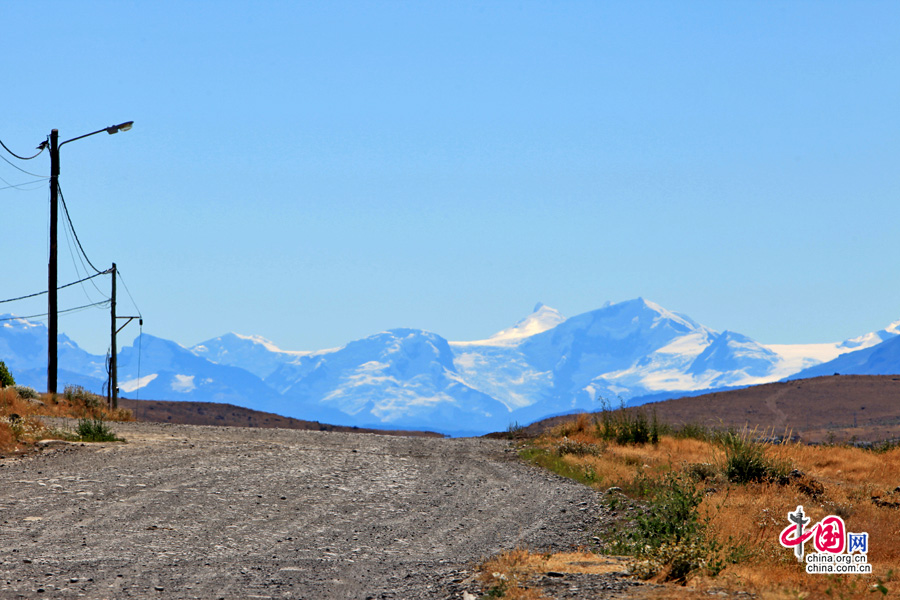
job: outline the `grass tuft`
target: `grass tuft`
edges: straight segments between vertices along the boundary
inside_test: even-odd
[[[770,480],[787,476],[791,468],[787,462],[775,460],[767,455],[767,446],[754,440],[754,432],[746,429],[739,432],[730,431],[718,437],[725,451],[725,464],[723,470],[729,481],[740,484]]]
[[[79,420],[78,426],[75,431],[80,441],[89,442],[105,442],[124,441],[117,437],[109,428],[107,424],[101,418],[93,419],[84,418]]]

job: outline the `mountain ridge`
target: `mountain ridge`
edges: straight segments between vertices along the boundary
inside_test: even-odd
[[[826,363],[817,357],[835,355],[835,360],[883,345],[900,337],[900,320],[879,331],[832,344],[767,346],[729,329],[720,333],[643,298],[614,303],[568,318],[540,302],[527,317],[483,340],[455,342],[424,330],[399,328],[373,334],[337,348],[315,351],[288,351],[259,336],[228,333],[188,348],[144,333],[119,352],[120,390],[131,395],[161,399],[224,402],[286,416],[350,426],[366,426],[476,433],[506,428],[510,424],[578,410],[598,410],[604,401],[616,402],[777,381]],[[39,388],[46,373],[46,327],[17,319],[0,326],[0,355],[27,385]],[[100,392],[105,376],[105,358],[90,355],[61,335],[60,370],[89,389]],[[880,356],[880,369],[890,368],[895,355],[873,350],[865,356]]]

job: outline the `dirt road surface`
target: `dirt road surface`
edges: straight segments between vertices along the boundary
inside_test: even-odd
[[[0,460],[0,598],[462,598],[475,563],[504,549],[567,549],[588,543],[600,509],[593,491],[519,462],[506,442],[480,439],[430,439],[303,431],[134,423],[112,425],[128,443],[55,445],[26,458]]]

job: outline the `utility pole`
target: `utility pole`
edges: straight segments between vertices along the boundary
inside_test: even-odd
[[[111,290],[111,334],[108,391],[107,399],[109,409],[118,409],[118,391],[117,352],[117,334],[129,324],[133,319],[138,319],[141,326],[143,325],[143,319],[139,316],[118,316],[116,312],[117,306],[117,268],[116,263],[112,263],[112,267],[108,272],[112,275]],[[117,327],[117,320],[125,320],[125,322],[121,327]],[[138,380],[138,387],[140,384],[140,380]]]
[[[57,359],[58,325],[57,272],[57,231],[58,209],[58,178],[60,170],[59,159],[58,130],[53,128],[50,135],[50,152],[51,166],[50,189],[50,237],[48,275],[48,393],[55,397],[57,390]]]
[[[112,275],[111,292],[111,344],[110,367],[109,390],[109,408],[114,409],[118,407],[117,363],[117,338],[116,293],[116,264],[112,262],[111,277]]]
[[[132,127],[134,121],[128,121],[73,138],[60,143],[58,141],[58,129],[52,129],[49,138],[49,144],[51,164],[50,189],[51,196],[50,203],[50,236],[48,270],[48,358],[47,381],[48,393],[55,397],[57,389],[58,361],[57,357],[58,343],[58,332],[57,237],[58,207],[58,178],[60,171],[60,163],[59,152],[62,145],[100,133],[105,132],[111,135],[121,131],[129,131]],[[47,147],[48,142],[44,141],[37,147],[42,149]]]

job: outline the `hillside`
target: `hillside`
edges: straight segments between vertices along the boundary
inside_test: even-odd
[[[765,384],[740,389],[680,398],[644,405],[645,410],[654,411],[660,420],[674,426],[690,423],[722,428],[747,426],[780,434],[789,429],[804,442],[878,441],[900,437],[900,376],[840,375]],[[548,419],[533,424],[525,430],[530,433],[538,433],[572,418],[568,416]]]
[[[228,404],[180,401],[135,400],[121,398],[118,406],[132,411],[137,421],[143,422],[246,427],[361,433],[423,437],[445,437],[438,433],[419,431],[387,430],[331,425],[312,421],[307,421],[254,410]]]

